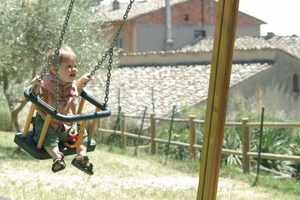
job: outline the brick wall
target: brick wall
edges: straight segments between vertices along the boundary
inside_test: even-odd
[[[214,24],[215,20],[216,4],[215,2],[211,3],[210,0],[204,0],[203,4],[201,2],[201,0],[190,0],[190,1],[178,4],[172,7],[172,24],[199,24],[203,21],[204,25],[209,25]],[[149,13],[139,17],[137,20],[138,23],[146,23],[159,24],[163,24],[165,20],[165,9],[161,9],[150,13]],[[257,25],[259,22],[254,18],[244,13],[240,13],[239,16],[238,25],[241,26]],[[202,9],[202,4],[205,8]],[[200,12],[204,12],[203,14]]]

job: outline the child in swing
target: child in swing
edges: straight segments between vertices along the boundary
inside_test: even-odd
[[[59,50],[59,54],[57,59],[58,71],[53,63],[48,66],[48,73],[40,79],[41,78],[35,78],[32,82],[33,88],[38,92],[40,97],[46,102],[53,107],[57,106],[58,112],[65,115],[72,114],[70,115],[76,114],[78,96],[89,81],[94,78],[89,75],[84,75],[76,80],[76,77],[78,70],[76,66],[76,56],[73,50],[69,47],[63,47]],[[64,122],[54,119],[52,119],[48,128],[43,147],[53,159],[52,170],[54,173],[63,170],[66,166],[64,160],[64,156],[60,151],[58,146],[59,142],[66,142],[71,139],[74,143],[74,138],[78,137],[78,124],[74,122]],[[87,156],[87,150],[88,138],[86,130],[85,130],[83,135],[82,144],[76,147],[76,155],[72,162],[74,166],[89,174],[93,174],[93,166]],[[34,139],[37,142],[42,129],[46,113],[40,110],[38,110],[34,123],[35,134]],[[53,56],[53,52],[51,56],[51,59]],[[58,84],[56,79],[56,78],[58,78]]]

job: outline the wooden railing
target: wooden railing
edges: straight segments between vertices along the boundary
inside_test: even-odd
[[[258,156],[258,152],[250,152],[250,142],[249,140],[250,128],[260,128],[260,122],[249,122],[247,118],[243,118],[241,122],[226,122],[225,127],[237,128],[241,128],[242,132],[242,147],[241,151],[229,149],[222,149],[222,153],[226,155],[230,154],[237,155],[242,157],[242,166],[244,173],[248,173],[250,170],[250,157],[254,158]],[[183,119],[175,118],[174,123],[178,122],[185,123],[189,124],[189,143],[182,142],[178,141],[170,141],[170,144],[184,147],[188,148],[191,158],[194,159],[196,158],[196,150],[201,151],[202,146],[196,143],[196,127],[204,127],[204,121],[195,119],[195,116],[190,116],[189,118]],[[145,136],[141,135],[140,139],[149,141],[149,147],[152,154],[156,154],[156,143],[160,143],[167,144],[169,140],[158,138],[156,136],[156,127],[158,123],[163,121],[167,122],[171,121],[171,118],[166,118],[156,117],[152,114],[146,118],[150,124],[148,128],[149,136]],[[98,130],[101,133],[116,134],[121,136],[121,146],[126,149],[127,137],[137,138],[139,137],[137,134],[126,132],[126,123],[128,118],[135,119],[139,119],[142,117],[138,116],[126,115],[122,114],[121,126],[121,130],[115,130],[103,129],[101,125],[103,119],[98,119],[100,120]],[[265,153],[261,153],[261,159],[278,160],[286,160],[300,162],[300,156],[286,155],[281,154]],[[264,128],[300,128],[300,122],[264,122]]]

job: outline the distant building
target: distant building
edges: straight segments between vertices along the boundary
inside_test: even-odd
[[[197,42],[196,44],[177,50],[165,52],[132,53],[121,55],[120,62],[120,68],[114,69],[112,73],[111,88],[109,105],[113,112],[117,112],[118,100],[118,92],[120,88],[120,104],[124,113],[128,114],[141,115],[146,105],[150,111],[155,106],[155,112],[157,116],[165,116],[170,114],[173,105],[177,105],[179,109],[200,105],[206,106],[209,79],[210,73],[210,64],[213,45],[213,38],[207,38]],[[300,103],[300,37],[296,36],[275,36],[268,38],[246,36],[237,38],[235,43],[228,109],[229,115],[238,109],[240,111],[245,109],[260,112],[261,105],[265,107],[267,113],[280,112],[292,117],[299,117]],[[104,91],[99,90],[99,83],[103,83],[102,88],[104,87],[106,74],[99,74],[97,84],[90,86],[96,97],[104,97]],[[237,106],[236,100],[240,101],[246,107],[242,108]]]
[[[173,41],[170,49],[177,49],[200,38],[210,37],[213,35],[214,29],[216,9],[216,2],[213,0],[170,0],[171,14],[171,29],[166,28],[166,17],[165,0],[145,0],[135,2],[128,17],[128,21],[125,25],[122,33],[117,45],[122,48],[127,52],[142,52],[166,50],[167,30],[171,30],[171,40]],[[105,34],[112,33],[120,24],[127,5],[114,0],[111,6],[99,6],[96,10],[96,14],[93,20],[94,23],[103,22],[110,27]],[[238,20],[238,27],[237,36],[260,36],[260,26],[265,23],[265,22],[247,14],[240,12]]]

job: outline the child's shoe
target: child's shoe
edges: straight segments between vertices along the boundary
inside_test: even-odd
[[[72,165],[86,173],[90,175],[93,175],[93,164],[89,162],[89,158],[86,156],[76,156],[72,161]]]
[[[61,159],[55,159],[53,162],[52,166],[52,170],[54,173],[62,170],[65,169],[66,165],[63,159],[64,158],[59,158]]]

